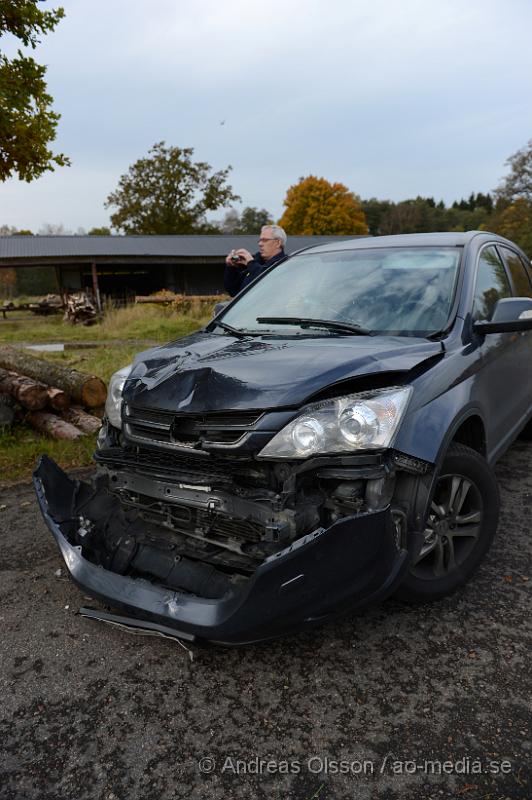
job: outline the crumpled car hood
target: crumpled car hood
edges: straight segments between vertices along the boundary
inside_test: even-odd
[[[374,337],[292,337],[284,339],[271,337],[237,338],[232,336],[201,331],[178,341],[140,353],[135,360],[132,372],[124,388],[123,397],[128,402],[148,408],[170,409],[190,413],[225,410],[296,407],[325,387],[348,378],[393,371],[409,371],[429,358],[442,353],[442,344],[424,339],[386,336]]]

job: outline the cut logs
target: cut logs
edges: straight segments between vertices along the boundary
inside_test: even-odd
[[[83,432],[76,427],[55,414],[42,411],[34,411],[28,413],[25,418],[28,423],[38,431],[51,436],[56,439],[74,440],[84,435]]]
[[[15,402],[10,394],[0,393],[0,433],[6,431],[13,424],[15,416],[14,406]]]
[[[83,432],[87,434],[95,434],[100,428],[102,423],[100,419],[87,413],[81,408],[78,406],[73,406],[68,409],[63,411],[61,415],[62,419],[75,426]]]
[[[14,371],[62,390],[76,403],[86,408],[99,407],[105,403],[106,395],[106,385],[99,377],[82,373],[70,368],[58,365],[46,360],[40,359],[21,350],[8,346],[1,346],[0,351],[0,368]]]
[[[47,398],[48,404],[54,411],[64,411],[68,409],[70,405],[70,398],[63,390],[55,387],[47,387]]]
[[[6,345],[0,347],[0,396],[10,400],[4,415],[0,414],[0,427],[4,430],[11,425],[15,417],[22,419],[38,431],[57,439],[75,440],[84,435],[95,435],[101,426],[101,420],[96,416],[101,410],[106,399],[107,392],[105,384],[100,378],[38,358],[23,351]],[[85,412],[87,408],[93,410],[92,414]]]
[[[20,375],[15,372],[11,372],[0,368],[0,392],[7,393],[13,397],[26,409],[33,411],[42,409],[46,406],[48,399],[48,387],[46,385],[24,375]]]

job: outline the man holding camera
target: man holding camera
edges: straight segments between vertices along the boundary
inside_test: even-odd
[[[227,292],[232,296],[236,295],[266,269],[282,260],[286,257],[284,249],[287,237],[283,229],[275,224],[262,227],[259,242],[259,252],[253,255],[244,248],[233,250],[227,256],[225,262],[224,285]]]

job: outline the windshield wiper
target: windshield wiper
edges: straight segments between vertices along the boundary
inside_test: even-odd
[[[303,328],[319,327],[334,331],[349,333],[353,335],[372,335],[371,331],[355,323],[351,323],[339,321],[307,318],[291,317],[259,317],[255,320],[259,323],[272,324],[298,325]]]
[[[219,327],[237,337],[243,338],[249,336],[259,335],[262,333],[259,331],[247,331],[242,329],[238,329],[226,323],[216,319],[213,323],[214,325]]]

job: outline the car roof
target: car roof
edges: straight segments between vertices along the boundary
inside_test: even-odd
[[[383,247],[400,247],[445,246],[449,247],[466,245],[476,237],[484,237],[488,240],[497,240],[503,242],[508,241],[501,237],[484,231],[469,231],[465,232],[445,232],[406,234],[359,238],[328,244],[318,245],[307,249],[303,252],[319,253],[346,250],[371,249]]]

